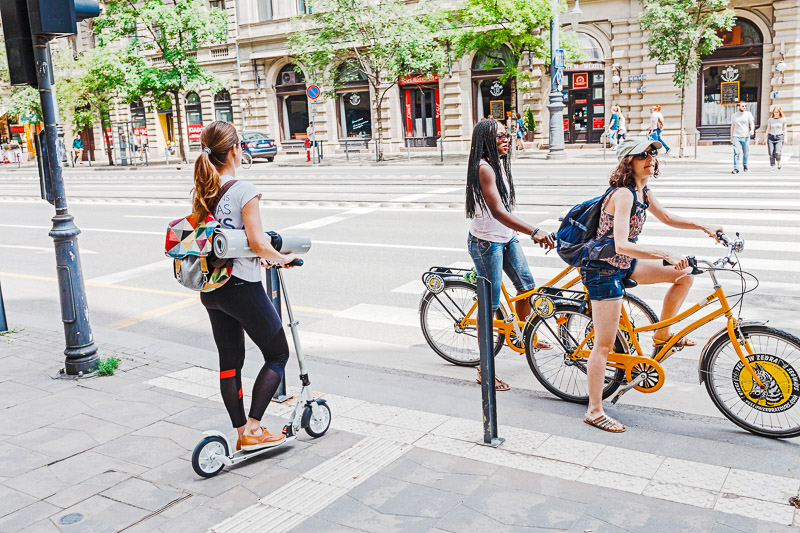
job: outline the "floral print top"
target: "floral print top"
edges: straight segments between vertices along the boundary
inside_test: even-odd
[[[639,202],[634,194],[635,213],[630,217],[629,242],[636,242],[643,229],[646,218],[646,210],[649,206],[647,191],[647,187],[645,187],[643,193],[644,203]],[[616,191],[614,191],[603,201],[597,234],[598,239],[604,235],[604,234],[613,228],[614,220],[614,215],[605,210],[606,204]],[[630,267],[634,258],[618,253],[612,257],[600,259],[620,269],[626,269]]]

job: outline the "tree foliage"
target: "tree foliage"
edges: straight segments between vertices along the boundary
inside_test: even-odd
[[[674,63],[673,84],[680,89],[679,98],[681,103],[680,122],[680,156],[683,156],[685,140],[684,128],[685,116],[685,96],[686,88],[692,85],[702,64],[702,56],[709,54],[723,44],[719,34],[720,30],[730,30],[735,21],[735,12],[728,8],[729,0],[643,0],[643,12],[639,16],[640,25],[644,31],[648,33],[647,44],[650,58],[662,63]]]
[[[183,138],[180,94],[187,90],[195,90],[201,88],[221,89],[221,83],[210,73],[201,67],[193,53],[203,46],[227,42],[227,15],[220,9],[207,9],[204,0],[111,0],[106,2],[103,15],[95,20],[98,47],[105,47],[117,42],[126,43],[129,58],[137,58],[142,51],[155,53],[155,58],[161,57],[163,61],[147,63],[141,60],[134,65],[137,70],[138,87],[129,96],[129,101],[147,93],[157,102],[164,102],[167,96],[171,95],[175,105],[178,124],[180,159],[186,161]]]
[[[289,39],[291,52],[311,75],[313,81],[322,85],[327,95],[332,97],[336,89],[348,80],[339,75],[341,66],[346,62],[348,70],[360,73],[367,79],[373,91],[377,139],[380,159],[383,155],[382,105],[388,91],[397,84],[399,77],[420,73],[441,73],[446,70],[447,60],[446,50],[435,34],[445,21],[446,13],[432,0],[424,0],[417,4],[407,4],[397,0],[316,0],[313,5],[313,14],[302,16],[294,21],[293,32]]]

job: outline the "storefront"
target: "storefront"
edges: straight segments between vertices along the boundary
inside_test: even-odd
[[[186,104],[185,108],[186,114],[188,139],[190,148],[200,148],[200,136],[203,122],[202,117],[202,108],[199,95],[195,92],[189,92],[186,97]]]
[[[476,122],[490,116],[498,120],[505,121],[507,116],[515,108],[515,80],[509,79],[502,81],[503,74],[502,69],[509,62],[513,62],[513,56],[507,47],[503,46],[493,52],[484,54],[480,53],[473,58],[471,74],[473,90],[473,121]]]
[[[564,97],[565,113],[563,122],[565,142],[570,144],[585,143],[599,143],[605,127],[605,65],[601,48],[595,39],[585,33],[578,33],[579,39],[585,54],[585,60],[564,71],[562,91]]]
[[[165,141],[175,142],[173,115],[173,109],[171,103],[171,99],[168,99],[165,103],[170,105],[167,107],[160,107],[158,110],[158,114],[159,124]]]
[[[214,97],[214,101],[215,117],[217,121],[221,121],[233,123],[233,111],[231,97],[230,93],[226,90],[220,90]],[[202,125],[202,118],[200,122]]]
[[[404,116],[404,132],[407,144],[412,147],[429,147],[436,146],[438,137],[441,136],[441,126],[439,92],[439,79],[437,73],[406,76],[398,80]]]
[[[130,109],[131,119],[134,125],[133,128],[133,134],[137,143],[141,146],[148,144],[148,136],[146,116],[144,105],[142,100],[140,99],[130,104]]]
[[[340,67],[338,81],[341,86],[337,90],[337,119],[339,126],[339,139],[356,140],[370,140],[372,135],[371,112],[369,85],[365,74],[346,61]]]
[[[295,71],[295,65],[289,64],[280,69],[275,89],[278,101],[278,113],[282,141],[289,141],[304,140],[306,136],[306,131],[309,124],[309,107],[304,74]]]
[[[760,104],[762,71],[763,41],[761,34],[755,25],[745,19],[740,18],[731,30],[722,34],[724,44],[712,54],[704,57],[698,81],[698,101],[697,126],[702,140],[729,140],[732,115],[737,111],[737,102],[745,100],[748,109],[755,119],[757,129],[760,125]]]

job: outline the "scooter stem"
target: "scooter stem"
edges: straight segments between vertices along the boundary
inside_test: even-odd
[[[295,321],[283,278],[281,268],[276,268],[276,271],[286,308],[289,319],[289,323],[297,357],[300,373],[301,376],[306,375],[305,363],[298,332],[297,327],[298,322]]]

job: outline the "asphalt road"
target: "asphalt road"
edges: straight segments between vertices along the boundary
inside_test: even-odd
[[[474,370],[448,365],[429,349],[420,331],[417,308],[422,290],[420,275],[433,265],[469,265],[466,243],[468,224],[463,212],[464,166],[414,166],[289,168],[261,163],[240,174],[263,191],[262,214],[266,227],[310,236],[314,242],[304,267],[286,272],[286,280],[302,331],[302,338],[320,388],[382,403],[420,407],[426,394],[443,387],[452,393],[427,404],[429,410],[473,418],[481,415],[464,397],[480,401]],[[208,319],[196,296],[173,281],[163,250],[166,222],[188,214],[191,179],[189,171],[106,171],[71,169],[65,171],[70,210],[82,232],[79,240],[92,322],[97,327],[116,329],[206,349],[213,346]],[[666,208],[699,221],[722,224],[729,235],[739,232],[746,242],[740,265],[759,279],[760,287],[744,298],[742,317],[768,319],[771,325],[800,334],[800,318],[796,304],[800,291],[800,183],[796,164],[772,175],[765,166],[754,166],[750,173],[731,176],[727,165],[664,165],[661,177],[650,185]],[[800,478],[800,441],[772,441],[744,433],[720,416],[697,380],[697,360],[705,340],[725,324],[719,320],[691,334],[700,347],[680,352],[667,362],[667,385],[652,396],[631,391],[612,412],[632,427],[625,438],[612,441],[619,446],[724,466],[740,465],[768,474]],[[53,208],[39,198],[38,178],[32,172],[0,172],[0,229],[0,279],[10,324],[18,314],[60,320],[52,241],[48,236]],[[514,168],[519,216],[552,231],[567,208],[605,190],[610,164],[559,165],[521,164]],[[499,396],[501,417],[513,418],[513,424],[599,442],[612,442],[605,433],[584,430],[581,407],[554,400],[534,379],[525,359],[505,348],[498,358],[497,373],[512,385],[512,391]],[[726,252],[702,233],[669,229],[650,217],[640,242],[714,260]],[[545,281],[564,266],[559,258],[523,241],[536,281]],[[633,291],[658,311],[664,287],[639,287]],[[697,278],[687,303],[703,299],[712,289],[707,278]],[[738,276],[721,277],[726,290],[737,292]]]

